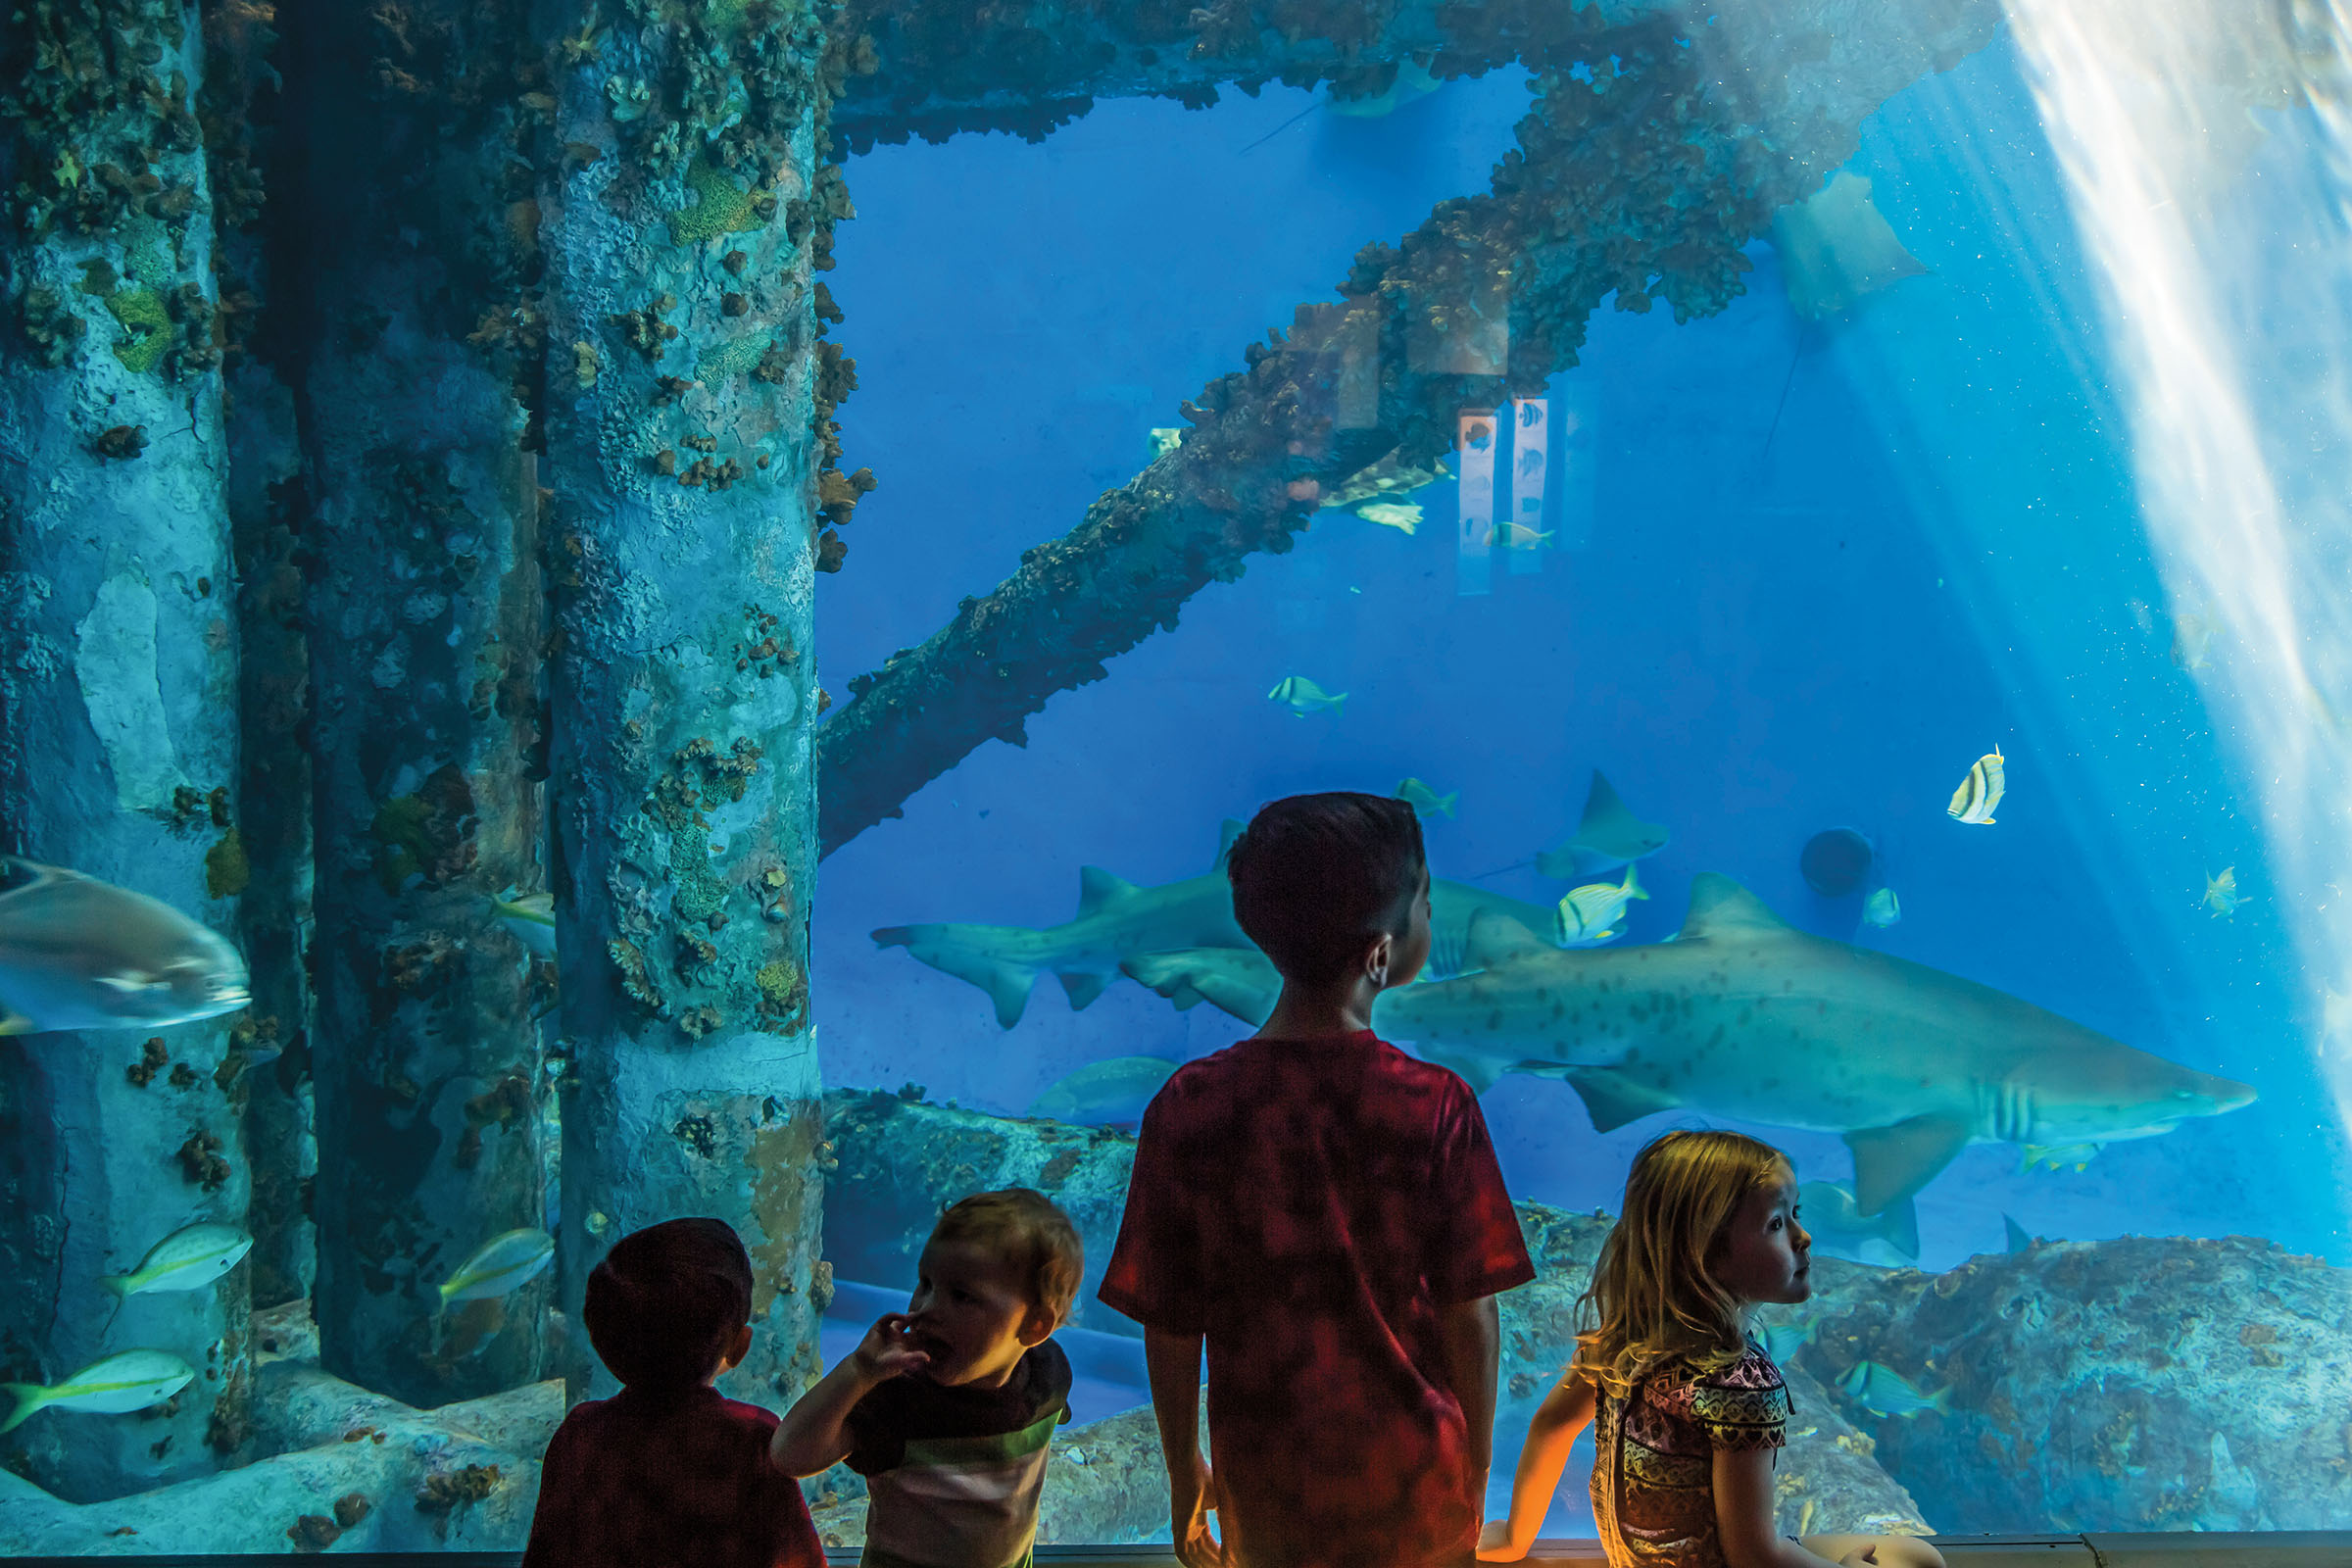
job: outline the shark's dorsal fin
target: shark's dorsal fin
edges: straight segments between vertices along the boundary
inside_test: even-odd
[[[1890,1204],[1911,1197],[1936,1175],[1970,1141],[1971,1128],[1965,1119],[1952,1115],[1919,1115],[1888,1126],[1850,1131],[1844,1135],[1855,1161],[1854,1195],[1858,1211],[1865,1216],[1876,1215]]]
[[[1669,1094],[1628,1081],[1608,1068],[1570,1069],[1562,1074],[1584,1101],[1596,1132],[1606,1133],[1642,1117],[1679,1106],[1681,1102]]]
[[[1246,824],[1239,819],[1228,817],[1222,821],[1219,847],[1211,867],[1212,871],[1222,871],[1226,866],[1233,846],[1246,829]]]
[[[1101,867],[1089,865],[1080,867],[1081,890],[1077,918],[1085,918],[1136,894],[1139,890],[1136,885]]]
[[[1463,964],[1464,969],[1488,969],[1499,967],[1513,960],[1555,951],[1544,944],[1517,920],[1492,909],[1481,909],[1474,914],[1469,924],[1464,944]]]
[[[1678,936],[1683,940],[1698,940],[1723,934],[1786,929],[1786,924],[1739,882],[1718,872],[1700,872],[1693,878],[1687,919]]]

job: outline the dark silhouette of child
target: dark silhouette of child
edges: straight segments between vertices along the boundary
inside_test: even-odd
[[[1499,1334],[1493,1296],[1534,1276],[1475,1095],[1456,1074],[1398,1053],[1368,1028],[1374,999],[1416,975],[1430,953],[1429,880],[1418,822],[1407,803],[1360,794],[1288,798],[1264,808],[1233,848],[1228,864],[1237,921],[1283,974],[1282,996],[1259,1036],[1179,1069],[1150,1105],[1143,1120],[1120,1236],[1099,1297],[1146,1325],[1148,1368],[1170,1479],[1173,1540],[1186,1568],[1233,1560],[1250,1568],[1416,1568],[1467,1558],[1478,1538],[1491,1445]],[[1198,1452],[1197,1407],[1204,1345],[1213,1473]],[[1213,1539],[1202,1515],[1214,1508],[1224,1540]]]
[[[751,1345],[752,1268],[746,1249],[732,1228],[715,1218],[683,1218],[649,1227],[620,1239],[588,1278],[582,1318],[596,1351],[623,1388],[614,1397],[584,1402],[570,1411],[549,1446],[523,1568],[663,1568],[686,1562],[701,1568],[821,1568],[825,1560],[798,1482],[768,1458],[776,1414],[717,1394],[712,1380],[742,1359]]]

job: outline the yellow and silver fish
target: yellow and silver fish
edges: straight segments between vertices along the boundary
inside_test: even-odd
[[[552,961],[557,956],[552,894],[544,891],[516,896],[512,888],[489,901],[493,916],[535,956]]]
[[[1417,815],[1425,820],[1442,815],[1449,819],[1454,817],[1458,792],[1440,795],[1429,785],[1416,777],[1407,777],[1401,781],[1393,793],[1393,797],[1406,802],[1413,807]]]
[[[1286,677],[1267,693],[1268,699],[1284,706],[1296,716],[1302,718],[1319,711],[1339,712],[1348,693],[1328,694],[1314,681],[1304,676],[1294,675]]]
[[[508,1231],[491,1239],[461,1263],[451,1277],[437,1288],[443,1306],[459,1301],[501,1297],[520,1287],[546,1269],[554,1257],[555,1240],[543,1229],[525,1228]]]
[[[255,1239],[243,1229],[215,1222],[188,1225],[155,1244],[135,1269],[124,1275],[103,1277],[100,1283],[122,1298],[140,1294],[192,1291],[205,1288],[230,1271],[252,1249]]]
[[[90,1029],[158,1028],[233,1011],[249,1004],[247,965],[225,938],[158,900],[68,869],[0,857],[0,1034]]]
[[[1648,900],[1649,894],[1639,886],[1636,863],[1628,862],[1621,884],[1593,883],[1574,888],[1562,898],[1558,906],[1561,946],[1592,946],[1611,940],[1620,933],[1616,928],[1630,900]]]
[[[1873,1360],[1858,1360],[1839,1381],[1839,1389],[1859,1404],[1880,1416],[1911,1418],[1925,1410],[1948,1415],[1949,1388],[1940,1389],[1933,1396],[1924,1395],[1909,1380]]]
[[[1950,816],[1973,825],[1994,825],[1993,811],[2005,794],[2004,759],[1997,745],[1993,751],[1978,760],[1953,795],[1947,810]]]
[[[2021,1145],[2020,1175],[2044,1164],[2054,1172],[2070,1165],[2078,1174],[2085,1169],[2088,1162],[2100,1152],[2104,1146],[2096,1141],[2054,1146]]]
[[[1863,913],[1864,922],[1884,930],[1899,923],[1901,916],[1899,901],[1891,888],[1883,886],[1874,892],[1866,902]]]
[[[94,1362],[54,1386],[10,1383],[1,1386],[17,1401],[4,1423],[0,1421],[0,1435],[15,1429],[40,1409],[51,1407],[89,1413],[121,1414],[142,1410],[171,1398],[196,1377],[194,1369],[172,1351],[135,1348]]]
[[[1396,528],[1409,536],[1414,535],[1425,514],[1417,503],[1386,501],[1372,501],[1359,504],[1354,509],[1354,514],[1363,520],[1379,525]]]
[[[2230,918],[2246,898],[2238,890],[2233,865],[2223,869],[2220,873],[2207,875],[2205,891],[2201,901],[2215,918]]]

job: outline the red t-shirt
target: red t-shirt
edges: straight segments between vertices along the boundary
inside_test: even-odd
[[[770,1462],[767,1449],[778,1423],[776,1414],[703,1387],[656,1392],[627,1387],[611,1399],[584,1402],[570,1411],[549,1445],[523,1568],[664,1568],[687,1562],[698,1568],[823,1568],[825,1559],[799,1484]]]
[[[1099,1295],[1105,1303],[1159,1331],[1205,1335],[1210,1437],[1222,1530],[1250,1568],[1410,1568],[1464,1558],[1474,1545],[1483,1513],[1460,1406],[1446,1375],[1437,1308],[1519,1286],[1534,1274],[1475,1095],[1455,1073],[1411,1057],[1368,1033],[1310,1041],[1250,1040],[1179,1069],[1145,1112],[1118,1244]]]

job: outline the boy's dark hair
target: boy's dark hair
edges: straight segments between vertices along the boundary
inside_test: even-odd
[[[976,1244],[1011,1263],[1031,1303],[1050,1313],[1057,1329],[1067,1317],[1083,1273],[1083,1244],[1066,1212],[1034,1189],[1016,1188],[970,1195],[945,1209],[935,1227],[931,1240]]]
[[[750,1317],[754,1282],[750,1257],[736,1231],[719,1219],[693,1216],[660,1223],[622,1237],[590,1274],[581,1318],[595,1350],[617,1380],[628,1386],[694,1386],[710,1377]]]
[[[1322,985],[1340,977],[1374,938],[1403,932],[1426,866],[1420,822],[1408,802],[1367,794],[1335,792],[1288,797],[1263,807],[1232,846],[1227,862],[1236,921],[1287,978]]]

